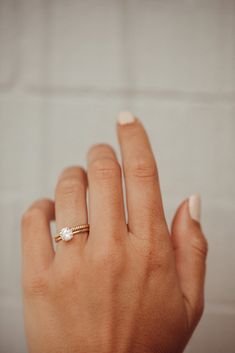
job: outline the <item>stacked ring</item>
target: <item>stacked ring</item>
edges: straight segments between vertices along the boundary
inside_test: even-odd
[[[69,241],[74,238],[72,237],[76,234],[82,233],[85,232],[89,232],[89,224],[83,224],[71,228],[69,227],[65,227],[61,229],[59,233],[54,236],[55,241],[58,242],[61,240],[65,241]]]

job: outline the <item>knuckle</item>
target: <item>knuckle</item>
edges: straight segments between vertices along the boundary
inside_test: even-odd
[[[60,271],[55,273],[54,277],[53,286],[55,293],[63,293],[74,287],[75,289],[76,285],[76,284],[79,278],[79,270],[73,266],[69,266],[65,268],[60,268]]]
[[[92,172],[95,177],[99,179],[109,179],[118,176],[120,176],[120,167],[117,161],[116,162],[113,158],[109,158],[107,157],[105,158],[100,158],[93,161],[90,166]]]
[[[56,191],[58,193],[60,193],[64,195],[70,195],[76,193],[80,193],[84,188],[84,186],[80,178],[76,177],[65,177],[67,178],[62,178],[58,183]]]
[[[169,273],[170,270],[171,272],[172,266],[172,254],[171,254],[169,249],[167,247],[165,250],[165,248],[160,251],[156,252],[156,251],[151,250],[149,257],[148,264],[149,273],[156,273],[163,272],[164,274]]]
[[[125,262],[123,256],[122,252],[117,250],[114,246],[106,246],[106,247],[96,252],[94,256],[94,262],[96,269],[106,273],[111,272],[112,274],[116,273],[120,273],[122,270]]]
[[[113,149],[109,144],[103,143],[99,143],[94,145],[89,149],[89,154],[96,153],[94,154],[107,153],[105,154],[109,153],[113,153]]]
[[[156,240],[149,241],[142,241],[137,247],[132,241],[132,246],[133,246],[142,263],[147,277],[151,277],[152,273],[154,278],[156,278],[156,274],[160,274],[161,273],[165,274],[172,270],[173,265],[172,261],[173,261],[172,251],[171,247],[166,245],[165,243],[156,245]]]
[[[71,284],[73,281],[74,276],[73,275],[72,271],[66,272],[66,274],[63,270],[59,275],[58,278],[59,276],[59,282],[58,280],[57,284],[60,289],[60,291],[66,288],[69,288]]]
[[[41,218],[44,217],[44,213],[43,212],[40,208],[35,207],[28,210],[23,214],[21,222],[23,228],[26,228],[32,225]]]
[[[65,177],[71,175],[69,176],[74,175],[81,176],[81,177],[85,174],[85,170],[80,166],[69,166],[71,167],[67,167],[64,169],[63,170],[61,174],[62,178],[63,176]]]
[[[76,277],[74,272],[76,271],[68,270],[70,271],[61,271],[59,275],[58,273],[58,280],[56,281],[57,289],[58,287],[60,292],[61,292],[71,287],[72,283],[73,284]]]
[[[43,273],[40,274],[31,276],[30,278],[25,279],[23,284],[24,290],[26,296],[43,296],[48,292],[49,286],[49,282],[47,277],[48,276]]]
[[[207,257],[208,249],[208,243],[204,235],[200,234],[198,236],[192,237],[192,241],[191,244],[194,252],[199,256],[205,258]]]
[[[157,169],[155,161],[151,159],[144,159],[138,158],[140,159],[134,159],[129,162],[126,168],[126,172],[128,175],[137,177],[145,179],[151,178],[156,178],[157,176]]]

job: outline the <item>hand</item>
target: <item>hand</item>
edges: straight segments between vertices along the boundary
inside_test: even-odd
[[[202,314],[203,308],[203,292],[207,244],[199,223],[199,200],[196,196],[184,201],[177,211],[170,235],[164,215],[157,169],[148,138],[140,121],[127,113],[121,115],[117,129],[121,148],[126,191],[128,223],[125,218],[123,198],[121,169],[114,152],[109,145],[98,145],[91,148],[88,154],[88,163],[87,174],[81,167],[72,167],[64,170],[58,181],[55,194],[55,202],[48,200],[41,200],[34,203],[24,215],[22,221],[23,280],[25,325],[29,349],[31,353],[164,353],[173,353],[182,352]],[[65,226],[71,227],[88,222],[86,199],[87,183],[89,187],[89,216],[90,232],[77,235],[70,241],[60,241],[55,252],[53,248],[50,231],[50,221],[55,217],[58,231]]]

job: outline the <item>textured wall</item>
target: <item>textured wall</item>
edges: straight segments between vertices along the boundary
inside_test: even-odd
[[[0,219],[2,230],[0,236],[0,353],[26,353],[23,331],[19,273],[20,253],[19,219],[22,211],[35,198],[43,196],[53,196],[53,188],[59,171],[65,166],[71,164],[84,164],[86,151],[90,144],[105,141],[117,147],[114,124],[118,110],[129,109],[142,119],[148,128],[158,160],[166,212],[169,222],[178,203],[190,194],[199,191],[203,199],[203,225],[209,241],[208,273],[206,291],[206,307],[205,314],[187,349],[187,353],[233,353],[235,349],[235,201],[235,23],[235,0],[229,0],[23,0],[0,0]]]

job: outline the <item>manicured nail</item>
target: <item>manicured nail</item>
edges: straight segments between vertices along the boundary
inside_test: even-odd
[[[201,198],[199,194],[194,194],[196,195],[192,195],[189,199],[189,211],[191,218],[195,221],[200,222],[201,212]]]
[[[122,111],[124,112],[120,112],[118,116],[118,122],[120,125],[124,125],[133,123],[135,120],[135,118],[132,113],[127,111]]]

